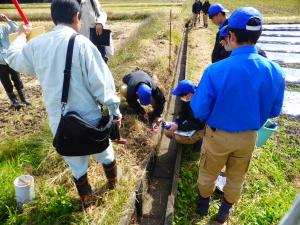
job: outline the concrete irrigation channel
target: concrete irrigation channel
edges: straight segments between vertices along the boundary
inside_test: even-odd
[[[172,224],[175,210],[174,209],[175,198],[177,190],[181,157],[181,146],[178,146],[174,140],[171,140],[165,137],[162,131],[154,137],[157,141],[157,149],[153,150],[152,154],[146,159],[143,165],[144,171],[143,175],[136,187],[136,191],[131,196],[127,203],[126,208],[119,223],[120,225],[137,224],[149,225]],[[186,68],[188,34],[188,30],[186,27],[183,33],[183,41],[179,50],[176,65],[174,77],[172,84],[173,88],[180,80],[185,78]],[[166,113],[164,116],[165,120],[172,121],[176,115],[180,106],[180,101],[170,93],[168,97],[168,103]]]
[[[278,63],[282,66],[286,76],[287,87],[300,87],[300,24],[271,24],[267,25],[264,25],[262,35],[258,42],[258,47],[262,48],[266,53],[268,58]],[[296,91],[289,91],[285,90],[285,97],[283,109],[283,113],[296,118],[300,119],[300,92]]]

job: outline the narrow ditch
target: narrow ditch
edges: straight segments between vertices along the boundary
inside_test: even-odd
[[[143,165],[144,171],[143,175],[136,187],[135,192],[131,194],[121,218],[119,222],[120,225],[137,224],[153,224],[157,225],[164,224],[172,224],[174,213],[174,205],[177,188],[181,154],[181,148],[177,146],[176,142],[165,137],[162,131],[154,137],[157,141],[157,149],[153,149],[153,151],[145,161]],[[183,33],[183,40],[178,53],[174,77],[172,82],[173,86],[181,80],[185,78],[187,63],[188,30],[186,27]],[[180,101],[170,93],[168,99],[168,104],[164,119],[171,122],[176,115],[180,106]]]

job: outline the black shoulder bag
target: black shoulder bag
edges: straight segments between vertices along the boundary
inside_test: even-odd
[[[53,145],[56,149],[58,153],[64,156],[81,156],[99,153],[105,150],[109,145],[109,138],[113,122],[112,123],[113,117],[111,116],[107,122],[103,125],[103,121],[99,121],[99,125],[96,127],[92,125],[87,122],[76,112],[72,111],[68,112],[64,115],[65,107],[67,103],[70,82],[71,74],[71,68],[74,44],[77,34],[73,34],[70,39],[68,45],[67,51],[66,62],[64,73],[64,78],[61,102],[62,104],[61,113],[61,117],[60,122],[53,141]]]

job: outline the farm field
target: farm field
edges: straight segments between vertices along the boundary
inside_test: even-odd
[[[0,90],[0,224],[99,224],[110,225],[117,224],[124,210],[127,201],[141,175],[143,161],[155,147],[155,142],[147,126],[136,116],[126,115],[121,132],[128,140],[127,145],[114,145],[118,163],[122,166],[124,176],[116,190],[110,191],[105,186],[106,180],[102,168],[93,161],[88,173],[91,184],[95,189],[94,203],[86,212],[82,212],[70,172],[61,157],[57,154],[52,146],[52,137],[49,129],[41,91],[35,76],[22,75],[26,91],[33,104],[33,107],[24,107],[19,113],[9,108],[9,102],[1,85]],[[108,15],[108,26],[113,32],[113,37],[117,53],[109,61],[109,66],[115,79],[116,87],[120,87],[122,78],[125,74],[137,68],[147,71],[156,76],[165,93],[170,93],[171,81],[168,65],[169,28],[169,12],[171,8],[173,14],[172,53],[172,67],[174,67],[182,36],[183,26],[190,16],[192,1],[149,0],[145,1],[127,0],[121,2],[116,0],[100,2]],[[229,224],[276,224],[289,208],[300,190],[299,176],[300,160],[299,140],[300,136],[300,122],[286,117],[278,118],[280,130],[265,147],[258,149],[248,177],[242,201],[236,208]],[[181,171],[181,177],[174,224],[205,224],[212,220],[217,209],[218,199],[214,200],[211,214],[203,219],[195,214],[194,202],[196,194],[196,181],[198,173],[198,155],[187,148],[184,153]],[[216,27],[209,21],[209,29],[198,28],[190,31],[188,78],[198,83],[205,68],[210,62],[210,55],[214,42]],[[264,12],[265,22],[300,22],[299,0],[280,1],[274,0],[259,1],[255,0],[219,0],[223,5],[231,10],[239,6],[252,5]],[[13,181],[16,176],[29,173],[35,177],[36,199],[21,211],[17,209],[14,197]],[[44,26],[48,32],[53,26],[50,17],[49,4],[25,4],[21,5],[34,26]],[[5,13],[19,22],[19,17],[10,4],[0,4],[0,13]]]

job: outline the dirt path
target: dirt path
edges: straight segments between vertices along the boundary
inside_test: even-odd
[[[113,34],[113,38],[115,47],[115,50],[118,50],[119,47],[122,42],[127,39],[134,30],[136,30],[141,23],[142,22],[137,22],[120,21],[116,22],[108,22],[107,27],[107,28],[112,30]]]
[[[189,50],[188,56],[189,54],[188,63],[188,73],[187,78],[192,80],[195,84],[198,84],[202,76],[205,69],[211,62],[211,53],[213,48],[215,32],[215,27],[210,27],[207,29],[204,28],[198,24],[196,28],[192,28],[189,35]]]

